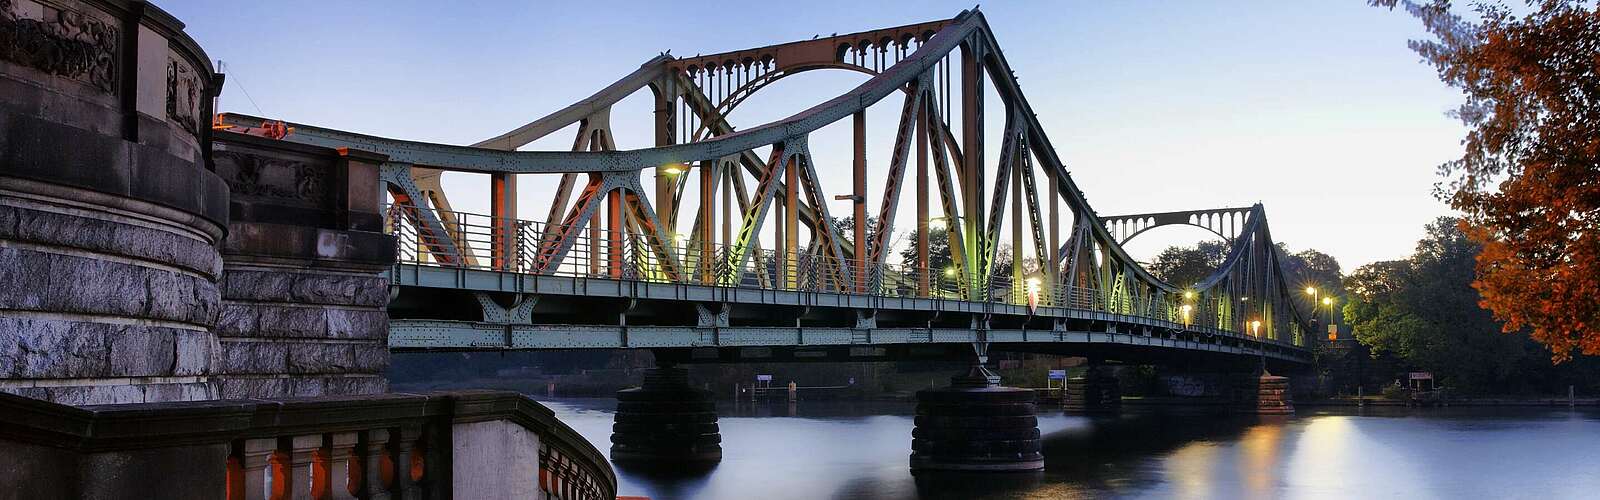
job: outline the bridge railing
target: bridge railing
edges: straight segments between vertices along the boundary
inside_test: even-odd
[[[752,249],[742,262],[734,262],[732,248],[722,244],[703,249],[699,242],[683,234],[670,234],[659,243],[634,233],[618,233],[597,227],[583,228],[559,261],[545,263],[542,270],[535,257],[543,246],[555,245],[555,233],[547,223],[516,219],[501,219],[479,214],[445,211],[444,236],[434,236],[411,210],[391,205],[387,212],[389,231],[397,237],[397,263],[571,277],[912,298],[929,298],[1078,309],[1146,318],[1237,335],[1247,330],[1244,321],[1225,308],[1207,307],[1195,300],[1186,319],[1181,306],[1186,301],[1159,294],[1136,294],[1123,290],[1060,284],[1053,287],[1031,276],[1018,283],[1008,266],[983,279],[970,280],[955,267],[936,269],[835,258],[814,247],[782,252],[770,249]],[[1289,322],[1287,339],[1279,337],[1276,325],[1265,332],[1263,341],[1304,346],[1304,338]]]

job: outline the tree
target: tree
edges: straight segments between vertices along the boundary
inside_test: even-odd
[[[853,216],[835,217],[832,219],[834,228],[840,235],[841,241],[841,245],[847,249],[853,249],[855,222]],[[881,228],[880,218],[868,216],[865,230],[866,238],[870,242]],[[858,256],[857,259],[861,259],[866,257]]]
[[[1157,278],[1179,287],[1190,287],[1205,279],[1220,267],[1230,248],[1226,242],[1218,241],[1203,241],[1192,247],[1182,246],[1171,246],[1164,250],[1146,267]]]
[[[1390,352],[1415,368],[1433,372],[1443,384],[1470,392],[1508,391],[1524,383],[1515,376],[1530,355],[1537,359],[1537,348],[1521,337],[1499,335],[1500,325],[1489,312],[1477,306],[1478,298],[1472,287],[1472,272],[1480,246],[1459,229],[1457,219],[1442,217],[1427,226],[1427,236],[1418,242],[1416,251],[1408,260],[1379,262],[1359,267],[1348,279],[1346,285],[1352,293],[1344,311],[1358,341],[1370,347],[1375,355]]]
[[[953,261],[948,238],[945,231],[936,231],[930,229],[928,234],[929,248],[928,255],[930,272],[936,277],[945,270],[953,266]],[[901,252],[901,265],[908,270],[914,270],[917,265],[917,251],[915,243],[905,247]]]
[[[1503,4],[1477,4],[1478,21],[1469,22],[1450,12],[1449,1],[1372,0],[1371,4],[1391,8],[1398,4],[1420,19],[1435,39],[1411,41],[1410,46],[1435,68],[1442,82],[1462,90],[1466,101],[1452,114],[1468,127],[1463,156],[1438,167],[1445,179],[1436,193],[1465,215],[1461,223],[1465,235],[1483,247],[1476,260],[1474,288],[1481,294],[1480,304],[1504,322],[1503,332],[1529,331],[1532,338],[1549,347],[1556,362],[1568,360],[1575,352],[1600,355],[1600,249],[1600,58],[1600,13],[1588,2],[1552,0],[1528,1],[1528,14],[1518,16]]]
[[[1282,266],[1290,281],[1289,285],[1298,290],[1307,287],[1313,287],[1318,291],[1315,295],[1300,293],[1293,294],[1299,298],[1297,306],[1301,312],[1319,323],[1325,319],[1333,324],[1341,324],[1342,314],[1338,308],[1347,294],[1340,264],[1331,256],[1311,248],[1297,253],[1291,253],[1283,243],[1279,241],[1278,246],[1284,256]],[[1320,303],[1322,299],[1329,299],[1329,306],[1325,307]]]

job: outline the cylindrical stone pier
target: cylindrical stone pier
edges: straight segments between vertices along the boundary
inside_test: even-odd
[[[693,388],[688,383],[686,369],[673,367],[661,367],[647,370],[642,387],[617,391],[618,406],[613,427],[611,457],[613,461],[671,463],[686,465],[718,463],[722,457],[721,441],[714,401],[709,391]]]
[[[1064,409],[1067,413],[1086,414],[1100,414],[1117,413],[1121,408],[1120,385],[1119,380],[1101,367],[1091,367],[1083,376],[1070,378],[1065,382],[1066,394]]]
[[[150,3],[96,0],[17,0],[0,3],[0,30],[5,30],[6,48],[0,51],[0,391],[65,404],[82,405],[201,400],[217,397],[218,340],[213,330],[218,318],[222,261],[217,250],[228,218],[228,185],[207,166],[212,98],[221,84],[205,53],[183,31],[183,24]]]
[[[1044,465],[1036,414],[1035,394],[1033,390],[999,386],[997,376],[974,376],[987,371],[979,367],[971,374],[953,378],[950,388],[919,391],[910,464],[912,471],[1035,471],[1043,469]]]

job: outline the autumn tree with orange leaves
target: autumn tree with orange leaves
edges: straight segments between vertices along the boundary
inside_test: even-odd
[[[1568,360],[1573,354],[1600,355],[1600,14],[1592,1],[1534,1],[1515,9],[1499,3],[1474,3],[1470,10],[1477,19],[1471,22],[1454,13],[1448,1],[1371,0],[1372,5],[1392,8],[1400,6],[1421,20],[1434,39],[1412,41],[1409,46],[1435,67],[1442,82],[1462,90],[1467,100],[1452,113],[1468,127],[1463,156],[1438,167],[1445,179],[1437,193],[1462,213],[1461,230],[1481,246],[1473,286],[1506,332],[1528,331],[1533,339],[1549,347],[1556,362]]]

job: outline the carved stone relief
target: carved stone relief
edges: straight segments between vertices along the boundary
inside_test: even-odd
[[[114,93],[117,85],[117,59],[119,31],[115,25],[84,13],[30,2],[23,5],[28,0],[0,0],[0,59],[85,83],[108,93]],[[42,16],[35,19],[27,14]]]
[[[321,205],[327,198],[327,167],[305,162],[269,157],[242,152],[217,150],[213,154],[218,173],[222,175],[235,195],[293,200],[315,205]]]
[[[193,134],[199,134],[201,123],[201,100],[205,94],[197,72],[185,61],[169,56],[167,71],[166,105],[168,118]]]

